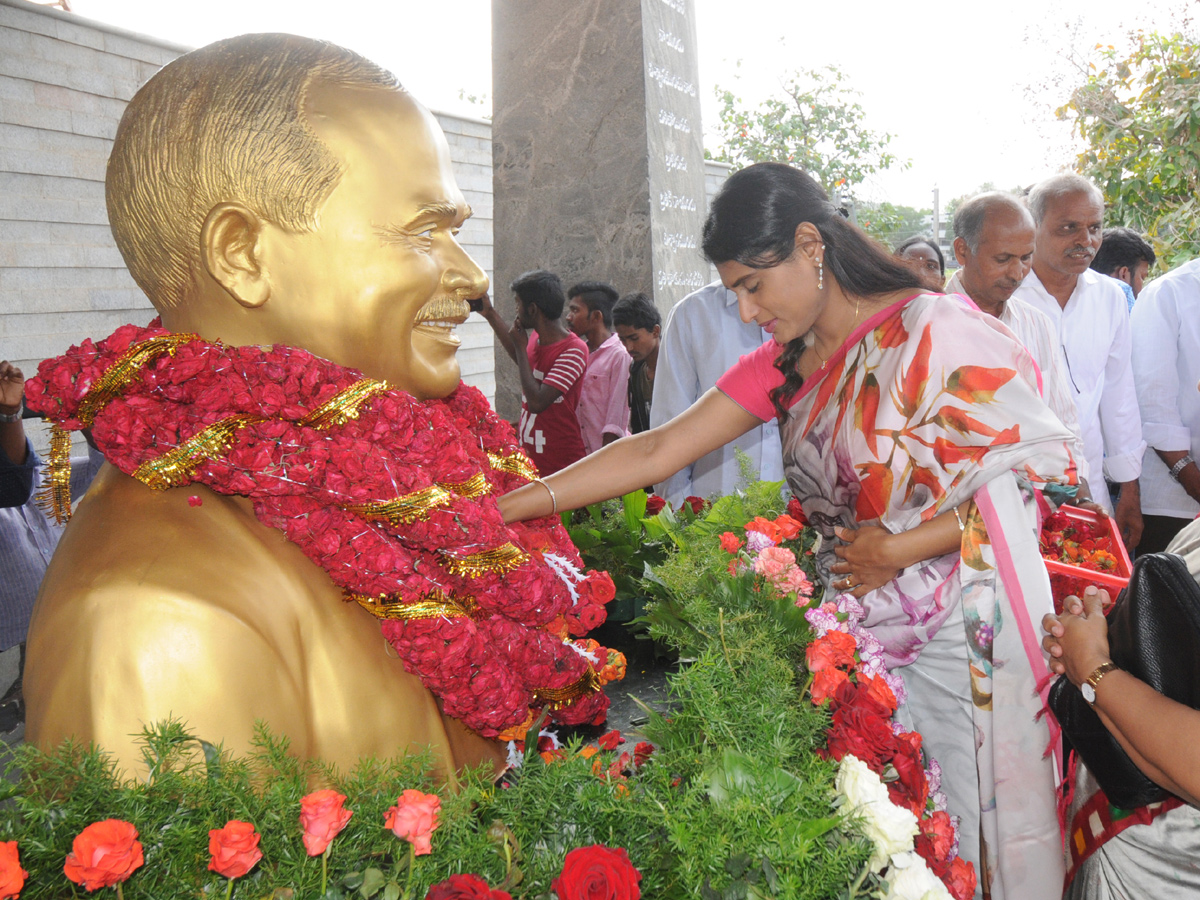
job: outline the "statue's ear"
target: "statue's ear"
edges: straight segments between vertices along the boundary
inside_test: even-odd
[[[210,211],[202,226],[201,247],[205,266],[210,276],[218,283],[243,307],[252,308],[262,306],[270,298],[270,286],[261,258],[261,239],[264,223],[259,216],[243,204],[228,202],[219,204]]]

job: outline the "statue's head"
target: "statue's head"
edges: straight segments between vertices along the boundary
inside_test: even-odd
[[[453,177],[447,144],[435,119],[382,68],[336,45],[288,35],[262,34],[226,39],[180,57],[155,75],[133,98],[120,123],[108,168],[106,192],[112,230],[131,273],[170,327],[237,344],[282,343],[301,347],[426,398],[447,395],[460,380],[453,327],[468,316],[468,302],[487,290],[487,277],[454,239],[470,210]]]

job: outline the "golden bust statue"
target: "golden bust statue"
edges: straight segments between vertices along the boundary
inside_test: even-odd
[[[165,328],[234,346],[283,344],[303,349],[425,399],[445,397],[460,383],[454,328],[488,287],[487,277],[454,238],[470,211],[453,178],[447,143],[434,117],[381,68],[337,46],[287,35],[246,35],[193,51],[168,65],[137,92],[121,122],[107,171],[107,198],[113,234],[133,276],[159,311]],[[107,464],[80,505],[46,575],[30,631],[25,684],[28,740],[48,749],[70,736],[99,744],[131,775],[144,769],[135,738],[145,725],[177,716],[197,735],[239,753],[250,747],[257,719],[291,740],[294,752],[349,768],[364,755],[387,756],[428,746],[446,778],[462,766],[503,760],[503,748],[448,717],[418,678],[405,672],[374,618],[343,598],[341,589],[281,533],[260,523],[248,500],[195,485],[156,492]]]

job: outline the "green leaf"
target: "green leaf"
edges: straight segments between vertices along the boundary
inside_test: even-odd
[[[399,884],[394,881],[390,881],[383,889],[382,900],[399,900],[401,893],[401,888]]]
[[[362,882],[358,889],[360,894],[365,898],[369,898],[373,897],[384,887],[387,882],[385,875],[380,869],[372,867],[365,870],[362,876]]]

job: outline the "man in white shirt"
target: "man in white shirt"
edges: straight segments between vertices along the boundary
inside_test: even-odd
[[[1193,260],[1148,284],[1141,293],[1131,316],[1133,339],[1132,357],[1144,438],[1149,446],[1143,458],[1141,493],[1145,528],[1138,553],[1162,551],[1177,532],[1200,513],[1200,469],[1193,458],[1200,458],[1200,367],[1200,260]]]
[[[1035,227],[1029,212],[1015,196],[1002,192],[987,192],[972,197],[960,206],[954,216],[954,252],[960,267],[952,276],[945,290],[966,295],[984,312],[997,318],[1010,329],[1031,355],[1041,372],[1044,400],[1076,437],[1072,450],[1081,480],[1079,501],[1091,498],[1086,479],[1088,471],[1077,411],[1055,326],[1046,314],[1012,296],[1030,271],[1035,248]]]
[[[1102,241],[1103,197],[1094,185],[1078,175],[1056,175],[1034,186],[1027,201],[1036,229],[1032,269],[1014,295],[1050,316],[1056,327],[1076,404],[1091,479],[1098,484],[1101,474],[1121,487],[1114,517],[1128,548],[1136,547],[1141,537],[1142,525],[1138,480],[1144,448],[1131,362],[1131,337],[1125,296],[1115,281],[1088,268]],[[1107,509],[1112,506],[1106,491],[1097,489],[1093,498]]]
[[[756,324],[741,322],[735,294],[716,281],[686,296],[669,311],[660,344],[651,408],[650,427],[658,427],[685,410],[716,383],[717,379],[740,358],[771,338]],[[782,452],[777,423],[769,422],[704,457],[657,486],[657,493],[677,508],[687,496],[707,497],[730,494],[737,488],[741,477],[734,449],[742,449],[762,480],[783,481]]]

